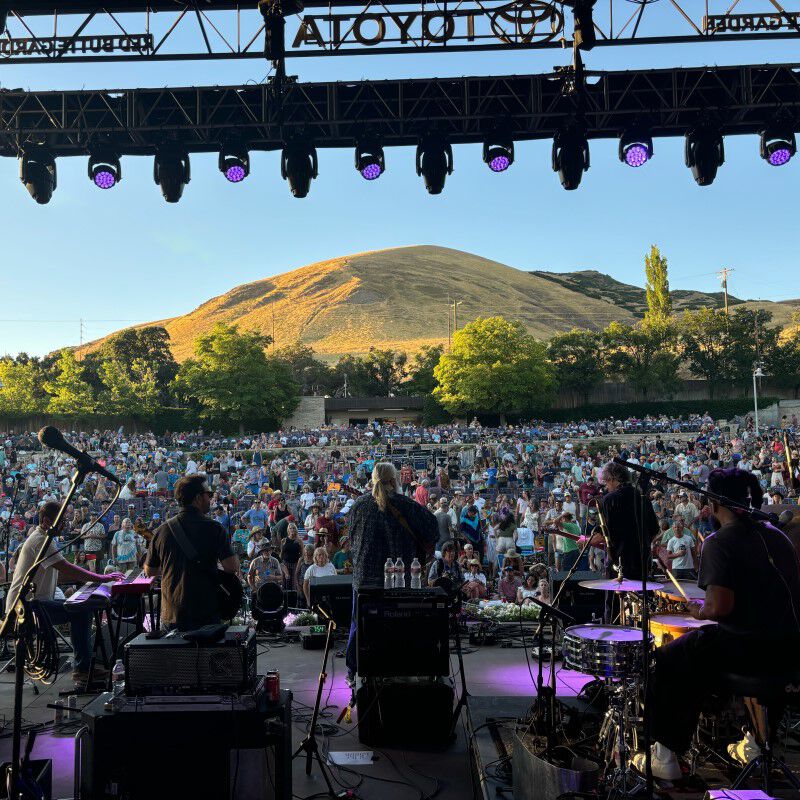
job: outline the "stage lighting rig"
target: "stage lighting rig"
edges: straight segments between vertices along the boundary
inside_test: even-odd
[[[789,124],[774,123],[763,130],[760,136],[760,155],[767,163],[773,166],[781,166],[787,164],[796,153],[796,141],[794,132]]]
[[[316,179],[318,175],[318,162],[316,148],[304,138],[297,138],[286,143],[283,149],[281,159],[281,174],[283,179],[288,180],[292,195],[297,198],[305,198],[309,192],[312,179]]]
[[[386,171],[384,152],[379,140],[374,137],[366,137],[358,141],[355,152],[355,167],[365,180],[371,181],[380,177]]]
[[[704,123],[697,126],[687,133],[685,140],[685,165],[690,168],[693,176],[698,185],[707,186],[712,184],[716,176],[718,169],[724,162],[724,147],[722,134],[719,128],[711,124]]]
[[[19,157],[20,173],[20,179],[33,199],[40,204],[45,204],[49,202],[57,185],[57,172],[55,158],[51,150],[43,144],[30,144],[25,146]]]
[[[99,188],[105,190],[112,188],[123,179],[119,157],[116,151],[108,145],[91,145],[88,164],[88,175],[91,181]]]
[[[634,168],[640,167],[652,158],[654,150],[652,137],[648,131],[636,128],[632,128],[625,131],[620,138],[619,147],[619,157],[620,161]]]
[[[169,143],[157,148],[154,163],[154,180],[161,188],[164,199],[170,203],[177,203],[181,198],[185,185],[189,183],[191,177],[189,155],[185,148],[178,144]]]
[[[597,0],[572,0],[564,4],[572,6],[573,11],[574,29],[574,41],[575,45],[579,50],[586,51],[593,49],[596,44],[596,36],[593,19],[593,9]]]
[[[250,162],[249,153],[246,147],[240,142],[231,141],[222,145],[219,154],[218,166],[220,171],[230,183],[239,183],[245,179],[250,173]]]
[[[587,171],[590,166],[590,159],[588,142],[584,127],[576,123],[572,123],[558,131],[554,137],[552,151],[552,170],[558,173],[562,187],[567,190],[577,189],[580,184],[583,172]]]
[[[440,136],[435,134],[430,134],[423,138],[418,145],[416,153],[416,169],[418,177],[422,175],[427,192],[434,195],[440,194],[444,187],[446,176],[453,173],[453,154],[451,145]]]
[[[483,146],[483,159],[492,172],[498,173],[507,170],[514,161],[514,143],[510,136],[498,135],[494,135],[485,140]]]

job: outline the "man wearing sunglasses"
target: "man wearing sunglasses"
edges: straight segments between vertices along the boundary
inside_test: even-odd
[[[220,621],[217,599],[217,568],[219,564],[224,572],[240,575],[239,560],[233,553],[227,533],[221,524],[208,516],[213,493],[208,484],[205,475],[199,473],[182,477],[175,485],[175,498],[182,510],[157,529],[145,562],[145,571],[147,576],[161,576],[161,623],[167,628],[190,630]]]

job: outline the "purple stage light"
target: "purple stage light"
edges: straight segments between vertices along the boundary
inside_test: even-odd
[[[114,187],[116,183],[116,179],[113,173],[108,170],[98,170],[94,176],[94,182],[97,187],[104,190]]]
[[[364,164],[360,171],[364,179],[369,181],[374,180],[380,177],[382,173],[382,169],[379,163],[375,162]]]
[[[784,146],[780,146],[771,151],[768,157],[768,163],[773,166],[781,166],[789,162],[792,156],[792,154],[789,148]]]
[[[501,172],[507,170],[511,164],[509,157],[505,155],[498,155],[491,159],[489,166],[493,172]]]
[[[226,169],[225,176],[228,181],[232,183],[237,183],[242,181],[246,176],[245,169],[240,165],[232,165]]]
[[[628,166],[636,168],[641,166],[647,162],[650,155],[649,150],[645,145],[636,143],[629,146],[625,151],[625,161]]]

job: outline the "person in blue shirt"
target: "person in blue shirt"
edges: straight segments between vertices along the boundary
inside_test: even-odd
[[[261,504],[256,501],[251,508],[242,515],[242,519],[248,523],[250,527],[259,527],[262,529],[266,529],[267,525],[267,512],[261,508]]]

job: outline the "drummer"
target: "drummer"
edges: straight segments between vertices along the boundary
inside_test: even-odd
[[[717,622],[694,630],[655,650],[655,672],[647,686],[653,744],[651,764],[654,778],[674,781],[682,776],[677,757],[687,751],[698,722],[702,699],[718,688],[719,676],[727,670],[747,674],[774,674],[795,669],[800,652],[800,583],[797,557],[790,541],[782,532],[766,523],[757,523],[743,512],[712,502],[711,511],[720,528],[705,539],[699,570],[698,586],[706,591],[705,604],[690,603],[688,608],[692,618]],[[735,468],[712,470],[707,483],[710,492],[759,509],[764,493],[755,475]],[[644,753],[634,755],[633,765],[644,771]]]

